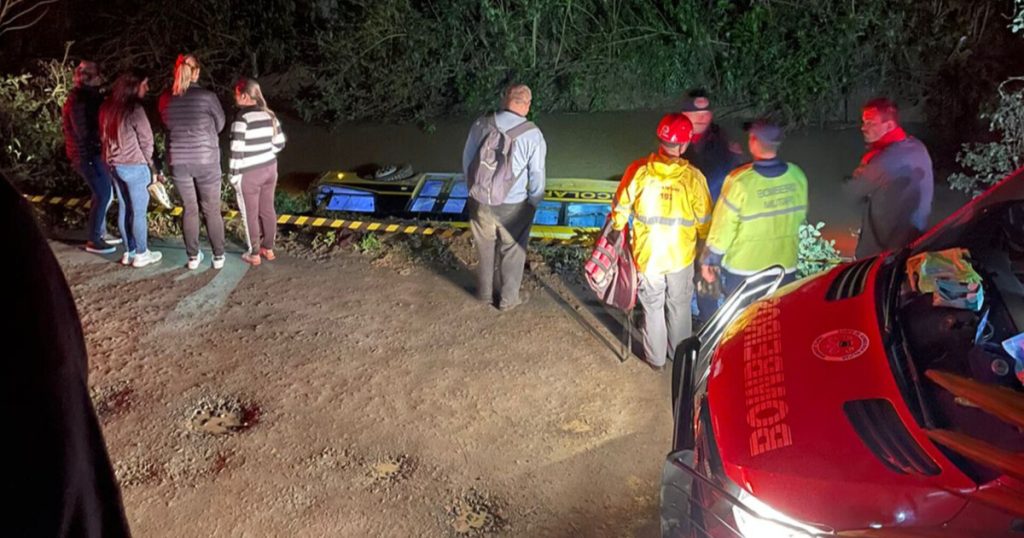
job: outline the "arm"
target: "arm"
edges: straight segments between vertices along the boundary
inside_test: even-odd
[[[637,161],[630,165],[625,172],[621,180],[615,196],[611,217],[613,221],[613,229],[617,231],[623,230],[628,224],[633,211],[633,206],[639,194],[639,187],[634,180],[635,175],[642,165],[642,161]]]
[[[740,226],[740,208],[743,203],[744,195],[742,187],[738,185],[732,185],[727,194],[720,198],[715,208],[710,230],[707,236],[707,242],[701,257],[701,263],[710,266],[718,266],[733,243],[738,234]]]
[[[210,108],[210,112],[214,119],[215,126],[215,130],[218,134],[222,131],[225,125],[225,115],[222,107],[219,101],[211,91],[208,95],[211,103]]]
[[[539,141],[536,148],[529,161],[527,170],[528,178],[527,188],[528,196],[528,200],[534,207],[538,207],[543,200],[545,194],[546,176],[545,168],[546,158],[546,141],[538,128],[537,130]]]
[[[468,175],[469,167],[472,161],[476,156],[481,142],[480,138],[480,134],[482,127],[482,123],[486,118],[480,118],[472,125],[468,134],[466,142],[464,147],[462,161],[462,169],[464,174]]]
[[[245,144],[245,135],[247,128],[247,123],[244,118],[240,113],[231,124],[230,141],[229,176],[233,185],[235,183],[234,178],[240,174],[241,162],[244,156]]]
[[[843,192],[854,199],[861,200],[869,197],[882,186],[883,175],[877,169],[879,165],[877,161],[873,161],[859,166],[853,173],[852,177],[843,184]]]
[[[272,143],[274,154],[278,153],[284,149],[286,142],[286,138],[280,123],[276,116],[272,116],[272,121],[276,129],[276,133],[272,139]]]
[[[696,222],[697,230],[697,236],[699,240],[705,240],[708,236],[711,225],[711,217],[713,208],[710,193],[706,180],[701,173],[694,168],[696,188],[692,190],[691,199],[691,207],[693,211]]]
[[[151,170],[155,176],[156,170],[154,163],[154,138],[151,127],[144,109],[140,105],[132,111],[132,126],[144,157]]]

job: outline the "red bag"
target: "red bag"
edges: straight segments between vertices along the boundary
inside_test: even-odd
[[[602,302],[609,306],[624,312],[632,311],[636,303],[638,283],[637,273],[629,243],[630,231],[628,226],[610,240],[612,233],[612,219],[610,214],[596,242],[590,258],[584,265],[585,278],[588,284]]]

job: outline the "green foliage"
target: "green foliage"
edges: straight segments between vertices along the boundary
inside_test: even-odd
[[[541,245],[535,248],[548,267],[556,274],[567,277],[579,278],[583,273],[584,264],[589,259],[590,251],[589,247],[573,244],[553,244],[551,245]]]
[[[1024,77],[1016,77],[1006,80],[999,88],[999,100],[995,111],[982,115],[989,120],[989,130],[999,137],[995,141],[983,143],[964,143],[956,161],[967,171],[950,174],[947,180],[952,189],[970,193],[975,197],[1024,164],[1024,93]]]
[[[371,232],[361,236],[356,245],[356,248],[360,253],[372,256],[376,256],[382,252],[383,246],[379,237]]]
[[[37,192],[59,191],[63,194],[75,194],[85,191],[84,182],[78,181],[65,156],[61,120],[62,107],[72,86],[71,68],[65,60],[52,60],[39,63],[34,71],[14,75],[0,74],[0,172],[15,180],[26,190]]]
[[[441,0],[433,2],[381,0],[344,2],[346,9],[320,19],[312,33],[311,57],[304,60],[313,70],[312,82],[296,106],[307,120],[347,121],[364,119],[421,120],[448,113],[474,113],[495,106],[500,88],[512,80],[532,85],[537,110],[607,110],[659,106],[676,99],[686,87],[707,86],[720,101],[797,122],[832,117],[843,97],[858,89],[886,87],[893,94],[922,98],[928,82],[964,43],[980,43],[986,26],[977,22],[988,15],[995,1],[923,3],[912,0],[844,2],[810,0],[747,2],[710,1],[702,2],[629,2],[622,0],[534,0],[527,2],[499,2],[491,0]]]
[[[279,190],[275,192],[275,199],[274,201],[276,212],[280,214],[301,215],[310,213],[313,208],[310,194],[295,194]]]
[[[326,232],[320,233],[314,235],[311,242],[311,249],[315,252],[326,252],[333,248],[338,242],[338,233],[334,230],[327,230]]]
[[[1015,13],[1010,25],[1011,30],[1015,33],[1020,33],[1024,32],[1024,0],[1015,0]]]
[[[834,240],[827,240],[822,237],[820,230],[826,225],[822,221],[813,225],[806,222],[801,225],[799,232],[798,257],[798,274],[801,278],[812,275],[830,268],[841,262],[841,257],[835,246]]]
[[[459,267],[459,262],[447,241],[433,236],[412,234],[404,236],[399,235],[389,242],[404,257],[411,262],[425,264],[448,269]]]
[[[201,0],[178,0],[172,10],[158,2],[142,2],[138,9],[126,11],[122,5],[112,4],[108,10],[96,14],[101,23],[92,27],[95,31],[88,42],[108,73],[116,73],[132,68],[141,68],[152,73],[151,87],[158,91],[170,85],[175,59],[179,53],[194,53],[204,67],[201,82],[226,93],[239,75],[256,76],[271,71],[283,71],[294,59],[300,41],[296,21],[296,2],[289,0],[266,0],[259,2],[236,0],[211,1]]]

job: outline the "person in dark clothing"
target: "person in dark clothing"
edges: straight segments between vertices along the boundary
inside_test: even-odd
[[[33,218],[31,208],[5,177],[0,176],[0,216],[6,229],[19,231],[11,237],[13,252],[20,263],[13,264],[0,298],[13,314],[2,326],[0,336],[5,344],[3,359],[4,375],[0,377],[0,397],[3,413],[2,422],[7,433],[2,448],[7,467],[4,482],[2,535],[35,538],[120,538],[130,536],[119,490],[87,386],[87,354],[81,325],[69,287],[47,242]]]
[[[702,91],[691,91],[682,105],[682,112],[693,124],[693,140],[683,157],[696,166],[706,178],[713,202],[716,203],[726,176],[734,169],[743,163],[744,159],[738,145],[731,141],[725,129],[714,122],[714,114],[709,100]]]
[[[200,207],[204,218],[213,253],[213,268],[221,269],[225,261],[225,245],[224,222],[220,210],[222,175],[218,134],[225,127],[225,113],[214,92],[196,86],[200,73],[199,61],[192,55],[179,55],[176,65],[173,87],[160,96],[158,107],[161,120],[168,132],[167,152],[173,182],[184,203],[183,230],[189,269],[198,269],[203,257],[199,245]]]
[[[917,139],[908,135],[900,126],[897,106],[890,99],[878,98],[867,102],[862,109],[862,123],[861,130],[868,148],[853,176],[844,187],[844,191],[863,206],[861,229],[855,255],[859,259],[907,246],[925,231],[931,211],[934,187],[933,167],[927,148]]]
[[[693,138],[683,157],[696,167],[705,176],[713,204],[717,202],[727,175],[744,161],[738,146],[730,140],[725,130],[714,122],[714,114],[706,94],[700,90],[695,90],[688,93],[682,107],[682,112],[693,124]],[[697,318],[700,323],[706,322],[717,309],[720,299],[718,293],[698,293],[694,295],[697,308]],[[694,274],[700,280],[702,271],[696,267]]]
[[[81,61],[74,71],[74,88],[70,91],[62,111],[62,125],[66,154],[74,169],[86,182],[92,194],[88,221],[86,250],[93,253],[108,254],[116,251],[114,245],[120,244],[121,240],[107,235],[106,215],[117,189],[110,172],[102,157],[98,119],[99,111],[103,98],[100,88],[104,80],[96,63],[89,61]],[[124,221],[124,204],[118,204],[118,222]]]

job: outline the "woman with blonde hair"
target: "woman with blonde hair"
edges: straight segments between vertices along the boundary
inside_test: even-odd
[[[125,217],[121,222],[121,235],[125,243],[125,250],[121,264],[142,267],[161,261],[162,253],[148,249],[147,211],[150,197],[148,188],[155,175],[154,159],[154,138],[142,101],[148,90],[148,78],[139,71],[131,71],[118,77],[114,84],[110,95],[100,108],[99,115],[100,134],[103,156],[113,172],[113,178],[123,196]]]
[[[180,55],[176,63],[173,86],[160,97],[158,107],[162,121],[168,133],[167,149],[172,179],[184,205],[183,230],[188,257],[187,268],[197,269],[204,258],[199,246],[200,208],[204,217],[213,255],[213,267],[218,270],[224,266],[225,241],[224,224],[220,209],[222,174],[218,134],[224,128],[225,118],[223,109],[214,92],[199,87],[197,83],[201,68],[197,59],[191,55]]]
[[[285,146],[285,138],[276,115],[269,109],[258,82],[250,78],[241,78],[235,85],[235,102],[240,107],[231,126],[230,181],[236,191],[240,212],[245,222],[248,251],[242,255],[242,260],[254,266],[259,266],[262,257],[270,261],[275,259],[274,248],[277,218],[274,206],[274,196],[278,176],[276,155]]]

